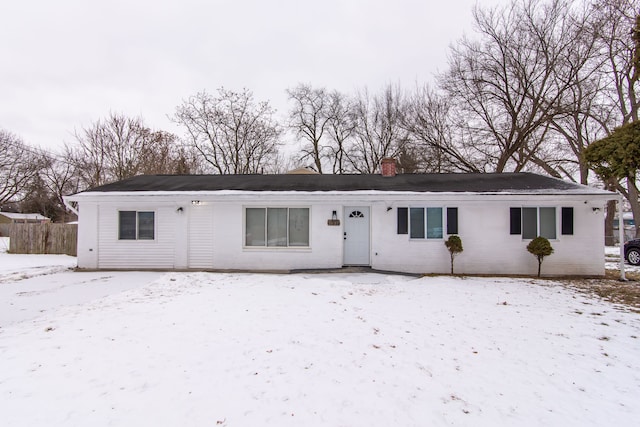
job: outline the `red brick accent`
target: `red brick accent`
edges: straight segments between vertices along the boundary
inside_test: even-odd
[[[391,158],[384,158],[381,162],[382,176],[385,177],[394,177],[396,174],[396,163],[395,159]]]

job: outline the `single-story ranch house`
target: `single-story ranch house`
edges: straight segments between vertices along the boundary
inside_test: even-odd
[[[383,165],[383,175],[329,175],[307,174],[257,175],[175,175],[139,176],[95,188],[67,197],[66,202],[77,202],[79,217],[78,267],[82,269],[152,269],[255,270],[331,269],[346,266],[369,266],[373,269],[417,273],[449,273],[450,257],[444,242],[453,233],[460,236],[465,250],[455,260],[456,274],[536,274],[538,261],[526,250],[527,242],[539,235],[549,238],[555,252],[544,260],[543,274],[604,276],[604,208],[606,201],[618,198],[614,193],[530,173],[480,174],[396,174],[394,165]]]

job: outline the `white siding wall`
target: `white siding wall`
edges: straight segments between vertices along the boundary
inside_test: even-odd
[[[79,218],[78,227],[78,242],[77,249],[78,267],[86,269],[98,269],[98,251],[99,247],[98,232],[100,222],[98,212],[98,205],[95,203],[82,203],[82,212]]]
[[[214,245],[220,242],[215,238],[213,231],[213,214],[214,210],[212,205],[199,205],[197,206],[190,206],[188,210],[188,267],[195,269],[210,269],[214,268]]]
[[[174,258],[176,214],[175,208],[171,206],[160,206],[156,204],[127,202],[129,203],[101,203],[98,210],[100,221],[98,237],[99,244],[98,267],[103,269],[118,268],[138,268],[142,269],[163,268],[175,269]],[[119,210],[134,211],[155,211],[155,240],[118,240],[118,234]]]
[[[175,220],[173,227],[175,231],[174,258],[174,267],[177,269],[184,269],[188,268],[188,254],[189,250],[188,245],[189,237],[188,239],[189,216],[186,210],[189,206],[186,204],[181,204],[179,207],[172,206],[176,213]]]

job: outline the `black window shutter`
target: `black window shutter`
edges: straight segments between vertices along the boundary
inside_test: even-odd
[[[518,235],[522,233],[521,218],[521,208],[510,208],[510,235]]]
[[[573,228],[574,223],[573,208],[571,207],[562,207],[561,212],[562,212],[561,219],[562,219],[561,230],[562,235],[574,235]]]
[[[458,207],[448,207],[447,210],[447,234],[458,234]]]
[[[397,207],[397,234],[408,234],[408,207]]]

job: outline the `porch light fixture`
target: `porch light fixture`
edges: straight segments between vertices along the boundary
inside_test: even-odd
[[[337,212],[338,211],[334,210],[332,212],[332,217],[331,219],[333,220],[337,220]]]
[[[178,207],[176,211],[176,212],[180,214],[183,213],[183,209],[184,211],[183,207]]]
[[[599,207],[592,207],[592,211],[595,213],[597,213],[602,209]]]
[[[201,201],[199,200],[193,200],[192,199],[191,204],[195,206],[200,205],[201,205]]]

